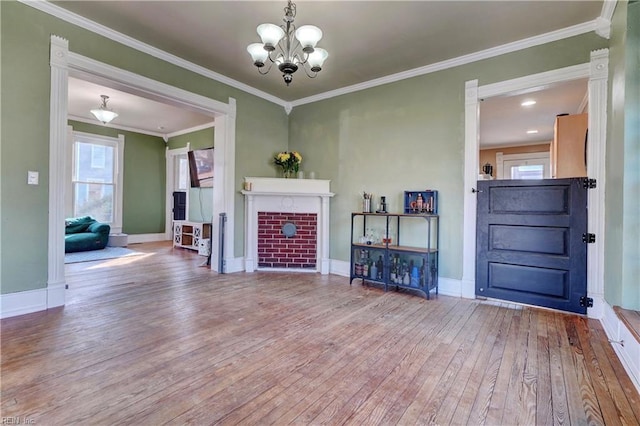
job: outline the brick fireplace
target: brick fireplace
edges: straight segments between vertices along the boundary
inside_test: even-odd
[[[313,213],[290,213],[268,212],[258,212],[258,268],[316,268],[317,254],[317,215]],[[283,232],[283,227],[295,225],[295,236],[286,236]]]
[[[329,273],[329,200],[334,194],[329,191],[329,180],[306,179],[252,178],[244,178],[248,189],[241,191],[245,197],[245,270],[250,273],[257,269],[264,270],[311,271],[325,274]]]

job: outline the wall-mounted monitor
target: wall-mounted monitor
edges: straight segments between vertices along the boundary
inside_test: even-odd
[[[191,187],[213,187],[213,168],[214,164],[213,159],[214,148],[212,146],[211,148],[201,149],[190,151],[188,153]]]

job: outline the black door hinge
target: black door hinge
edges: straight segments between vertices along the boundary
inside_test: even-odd
[[[591,233],[585,233],[582,235],[582,239],[583,243],[595,243],[596,239],[596,238],[595,234]]]
[[[596,188],[596,179],[584,178],[583,181],[583,188],[586,189],[592,189]]]
[[[593,307],[593,299],[585,296],[581,296],[579,300],[579,303],[581,307],[586,307],[588,308]]]

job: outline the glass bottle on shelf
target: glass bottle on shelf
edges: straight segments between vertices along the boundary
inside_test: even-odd
[[[401,281],[402,273],[401,268],[401,264],[399,259],[399,255],[397,253],[394,255],[395,271],[396,271],[394,283],[398,283]]]
[[[396,269],[396,265],[395,258],[396,257],[392,258],[390,268],[390,281],[393,283],[395,283],[397,270]]]
[[[424,200],[421,194],[419,193],[417,197],[416,204],[416,208],[419,213],[423,211],[424,207]]]
[[[384,278],[384,272],[383,274],[384,268],[384,263],[382,257],[382,255],[379,255],[379,258],[377,262],[377,277],[380,281],[381,280]]]
[[[370,277],[373,279],[377,279],[378,277],[378,273],[377,262],[375,263],[371,263],[371,265],[369,267]]]
[[[403,267],[402,284],[409,285],[410,283],[409,269],[407,264],[405,260],[403,263]]]

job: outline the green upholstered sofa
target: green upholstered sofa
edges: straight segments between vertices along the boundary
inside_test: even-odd
[[[110,225],[98,222],[89,216],[65,219],[65,253],[104,249],[107,245],[110,232]]]

